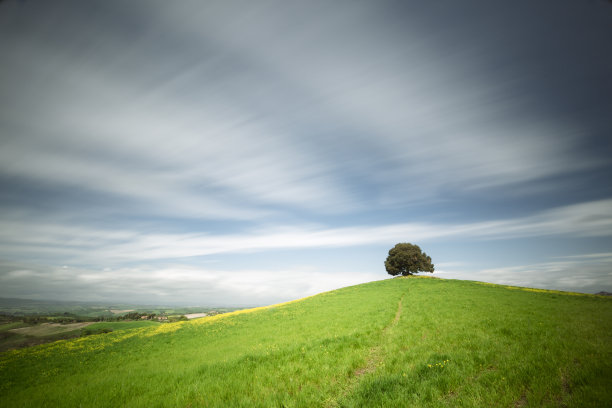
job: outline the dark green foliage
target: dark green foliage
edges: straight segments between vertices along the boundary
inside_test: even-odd
[[[400,274],[404,276],[411,275],[418,272],[434,272],[434,266],[430,258],[426,253],[422,252],[419,246],[408,243],[398,243],[395,247],[391,249],[385,263],[385,267],[388,274],[395,276]]]
[[[106,328],[100,328],[96,329],[86,328],[81,331],[81,336],[85,336],[99,334],[109,333],[113,332],[113,329],[108,327],[104,327]]]

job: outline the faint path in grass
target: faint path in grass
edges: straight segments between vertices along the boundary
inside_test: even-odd
[[[368,373],[374,372],[379,364],[381,363],[382,359],[381,347],[385,340],[390,329],[391,329],[397,325],[401,317],[402,304],[403,296],[398,303],[398,307],[395,316],[393,320],[390,324],[383,328],[382,332],[381,339],[378,344],[374,346],[370,349],[368,358],[365,365],[354,372],[355,377],[358,377]]]
[[[392,323],[391,326],[396,326],[400,319],[401,315],[401,311],[403,296],[402,297],[398,303],[398,308],[396,312],[396,314]],[[389,327],[389,326],[385,328],[385,332]]]
[[[355,388],[359,382],[360,377],[366,374],[374,372],[379,367],[383,360],[383,345],[388,341],[389,333],[398,323],[401,317],[402,305],[403,296],[399,300],[396,313],[393,320],[386,326],[382,330],[379,342],[369,349],[368,356],[365,365],[354,371],[354,375],[350,380],[348,385],[342,393],[342,397],[349,395]],[[335,399],[327,402],[326,407],[337,407],[339,402]]]

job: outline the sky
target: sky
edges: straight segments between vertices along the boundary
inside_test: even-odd
[[[592,293],[612,289],[612,4],[604,0],[328,1],[82,1],[4,0],[0,6],[0,297],[87,301],[224,306],[256,306],[290,300],[349,285],[390,278],[383,265],[390,248],[401,241],[418,244],[432,259],[437,277]]]

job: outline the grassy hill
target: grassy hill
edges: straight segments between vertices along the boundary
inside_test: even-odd
[[[612,298],[505,287],[472,282],[413,277],[381,281],[350,287],[283,304],[240,311],[203,319],[120,331],[0,353],[0,407],[99,407],[295,406],[351,407],[374,406],[528,407],[553,406],[565,407],[612,406]]]

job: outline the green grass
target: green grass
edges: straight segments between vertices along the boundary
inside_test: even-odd
[[[0,324],[0,333],[3,332],[16,328],[26,327],[27,326],[25,323],[21,322],[7,322],[9,323],[4,323]]]
[[[369,406],[493,407],[542,406],[612,406],[612,300],[603,297],[525,290],[453,280],[402,278],[355,286],[280,305],[183,322],[136,328],[0,353],[0,406],[12,407],[99,406],[159,407],[240,406],[356,407]]]
[[[100,334],[104,334],[112,332],[116,330],[125,330],[137,328],[146,327],[156,326],[162,324],[156,321],[144,320],[140,320],[138,321],[130,321],[108,322],[102,322],[91,324],[81,330],[81,336],[86,336]]]
[[[146,327],[157,326],[162,323],[156,321],[146,320],[142,320],[140,321],[128,321],[106,322],[101,322],[92,324],[87,326],[86,328],[92,330],[96,330],[111,329],[112,331],[132,329]]]

